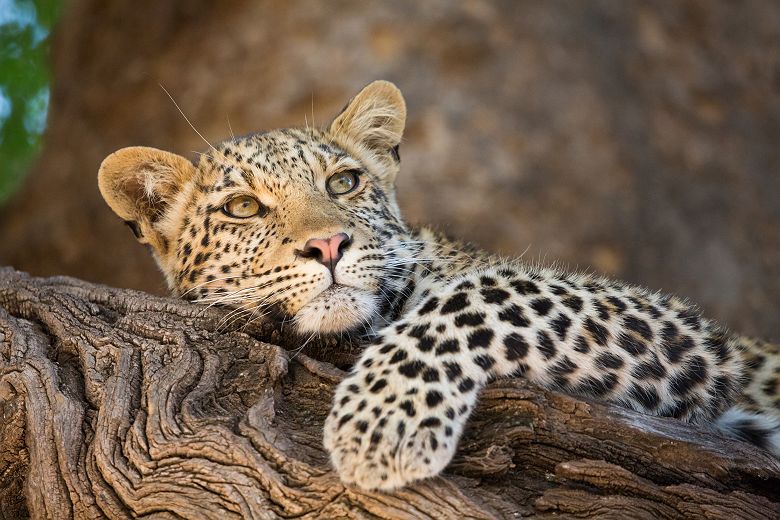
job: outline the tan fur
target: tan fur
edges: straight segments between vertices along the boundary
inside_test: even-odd
[[[760,411],[773,414],[780,419],[780,345],[769,343],[755,338],[739,337],[742,348],[741,354],[748,368],[746,375],[747,382],[743,390],[741,399],[744,407],[752,411]]]
[[[329,129],[336,135],[345,134],[371,148],[392,148],[400,143],[405,125],[406,113],[406,106],[402,94],[395,85],[386,81],[375,81],[370,84],[351,100],[343,112],[336,117]]]
[[[140,242],[150,244],[157,250],[165,249],[165,243],[156,222],[164,217],[169,203],[185,184],[195,176],[195,168],[189,160],[176,154],[148,147],[127,147],[111,154],[101,164],[98,175],[98,185],[101,193],[112,210],[125,221],[137,223],[141,231]]]

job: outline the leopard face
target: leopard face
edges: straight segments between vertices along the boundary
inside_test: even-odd
[[[196,166],[174,154],[146,148],[126,148],[106,158],[98,175],[102,193],[113,210],[133,227],[139,240],[149,245],[174,294],[198,302],[234,307],[236,318],[270,316],[291,323],[300,334],[360,333],[382,325],[399,313],[408,292],[415,249],[396,204],[393,183],[399,167],[397,148],[403,128],[405,106],[398,90],[387,82],[376,82],[362,91],[333,122],[329,129],[287,129],[246,136],[221,143],[202,155]]]

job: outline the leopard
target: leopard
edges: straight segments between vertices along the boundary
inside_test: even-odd
[[[407,225],[397,203],[395,183],[401,164],[399,149],[406,121],[406,102],[392,82],[376,81],[364,87],[326,127],[287,128],[228,138],[194,159],[148,147],[125,147],[104,158],[98,173],[98,186],[108,205],[150,249],[173,295],[196,303],[223,306],[247,319],[275,320],[300,337],[353,337],[363,345],[355,363],[337,386],[323,429],[323,444],[334,470],[345,484],[366,490],[391,491],[440,474],[452,459],[482,388],[497,378],[521,378],[538,387],[621,406],[644,414],[675,418],[742,441],[748,441],[780,458],[780,346],[731,333],[687,300],[587,272],[571,271],[498,256],[429,228]]]

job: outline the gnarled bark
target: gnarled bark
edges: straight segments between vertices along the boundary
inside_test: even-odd
[[[160,87],[164,85],[196,128],[209,141],[285,126],[326,126],[358,90],[375,79],[393,80],[408,99],[408,122],[401,148],[402,170],[398,178],[398,199],[406,221],[431,224],[497,253],[558,262],[693,299],[713,318],[745,334],[780,341],[780,153],[780,2],[715,0],[604,0],[594,1],[528,0],[424,0],[252,1],[66,0],[53,36],[51,109],[42,155],[16,198],[0,210],[0,265],[12,265],[40,276],[65,274],[111,285],[164,294],[165,285],[152,258],[120,224],[100,196],[95,179],[101,160],[122,146],[147,145],[195,158],[207,148]]]
[[[515,518],[519,516],[594,518],[780,518],[780,463],[761,450],[676,421],[642,416],[619,408],[579,400],[512,381],[498,381],[486,389],[455,460],[445,474],[392,494],[363,492],[340,485],[321,446],[321,431],[334,386],[344,373],[329,361],[339,348],[331,344],[317,350],[320,361],[295,349],[295,342],[267,324],[249,326],[231,321],[229,312],[65,278],[34,278],[6,268],[0,277],[0,518],[120,518],[150,516],[157,518],[359,518]]]

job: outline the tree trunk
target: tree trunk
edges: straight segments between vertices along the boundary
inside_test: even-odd
[[[0,210],[0,265],[11,265],[39,276],[65,275],[164,295],[166,287],[153,260],[111,212],[98,193],[96,175],[102,158],[124,146],[147,145],[192,157],[207,148],[160,87],[167,89],[199,132],[210,141],[283,126],[325,125],[361,87],[378,78],[397,82],[408,102],[408,120],[401,151],[398,198],[408,222],[428,223],[497,253],[590,268],[601,274],[691,298],[712,317],[740,333],[780,341],[780,116],[780,2],[715,0],[640,1],[394,0],[273,1],[67,0],[53,36],[51,109],[43,153],[15,200]]]
[[[780,518],[780,463],[761,450],[673,420],[655,418],[530,387],[519,381],[499,381],[486,388],[456,458],[444,475],[391,494],[368,493],[344,487],[330,469],[320,438],[334,386],[344,375],[334,364],[274,345],[286,341],[271,324],[247,326],[233,322],[226,311],[65,278],[34,278],[7,268],[0,271],[0,506],[1,518],[123,518],[152,515],[156,518],[359,518],[515,518],[519,516],[597,518]]]

